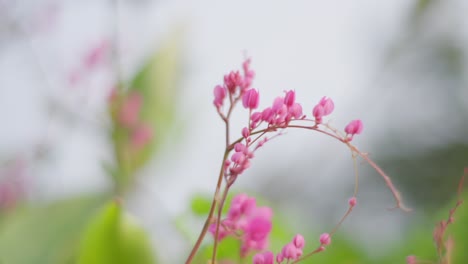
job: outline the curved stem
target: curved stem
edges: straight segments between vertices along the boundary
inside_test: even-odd
[[[229,190],[230,184],[226,185],[223,191],[222,197],[219,204],[218,205],[218,209],[216,223],[216,227],[214,243],[212,258],[212,262],[210,263],[216,263],[216,258],[218,242],[219,229],[221,221],[222,209],[223,211],[224,204]]]
[[[220,171],[219,173],[218,180],[214,196],[207,219],[205,221],[203,228],[200,233],[200,234],[185,263],[187,264],[191,263],[197,252],[208,230],[209,226],[211,223],[214,212],[215,209],[218,201],[217,197],[219,196],[219,192],[221,188],[224,172],[224,163],[229,153],[229,152],[226,148],[223,158]]]

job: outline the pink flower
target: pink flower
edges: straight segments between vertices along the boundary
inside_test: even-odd
[[[139,149],[143,147],[148,144],[151,140],[153,136],[153,133],[151,127],[145,124],[141,124],[135,128],[132,132],[131,137],[131,144],[135,149]]]
[[[406,258],[406,263],[409,264],[417,264],[417,260],[415,256],[411,255]]]
[[[254,256],[253,261],[254,264],[274,264],[274,256],[272,252],[268,251],[267,251],[263,253],[258,253]]]
[[[137,124],[142,104],[142,98],[139,93],[133,92],[132,92],[125,98],[123,103],[119,112],[118,119],[121,124],[122,125],[128,128],[132,128]]]
[[[221,85],[217,85],[214,89],[213,93],[215,98],[213,102],[215,106],[219,109],[223,104],[223,102],[226,96],[226,88],[222,87]]]
[[[319,102],[313,109],[312,113],[315,118],[317,123],[321,123],[323,115],[324,116],[326,116],[332,113],[334,109],[334,105],[333,101],[329,98],[325,97],[323,97]]]
[[[331,238],[329,234],[327,233],[323,233],[320,237],[320,241],[321,245],[325,246],[330,244],[331,242]]]
[[[293,90],[289,90],[286,94],[284,100],[284,104],[288,107],[292,107],[295,102],[295,91]]]
[[[294,103],[289,109],[289,114],[291,118],[298,119],[302,117],[303,116],[302,107],[300,104],[296,103]]]
[[[362,132],[363,128],[363,124],[361,120],[357,119],[350,122],[345,128],[345,132],[350,136],[349,140],[353,140],[352,139],[355,134],[359,134]]]
[[[356,197],[351,197],[348,201],[348,203],[350,207],[354,207],[357,203],[357,201]]]
[[[252,110],[257,108],[259,103],[259,94],[257,90],[253,89],[248,89],[244,94],[242,100],[243,98],[243,105],[244,107]]]
[[[241,87],[243,84],[243,79],[239,71],[233,72],[235,71],[231,71],[229,74],[224,76],[224,83],[230,93],[233,94],[236,92],[236,88],[239,87]]]
[[[299,234],[297,234],[293,239],[293,243],[297,248],[301,249],[303,248],[305,244],[305,240],[303,236]]]

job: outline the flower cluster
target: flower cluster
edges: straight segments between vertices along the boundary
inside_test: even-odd
[[[287,243],[277,255],[275,259],[274,258],[274,254],[270,251],[258,253],[253,257],[253,264],[274,264],[274,260],[279,264],[284,263],[282,262],[290,263],[290,261],[295,261],[300,259],[303,254],[303,249],[305,245],[305,239],[301,234],[297,234],[292,240],[291,242]],[[316,253],[325,250],[325,246],[329,245],[331,242],[331,236],[327,233],[325,233],[320,236],[319,240],[320,244],[319,248],[312,253]]]
[[[396,207],[405,210],[409,210],[402,204],[400,196],[390,179],[370,158],[351,143],[355,135],[361,134],[363,130],[363,123],[359,119],[351,121],[341,132],[324,122],[324,118],[334,111],[335,106],[332,98],[324,97],[310,110],[312,118],[308,118],[303,112],[303,106],[296,101],[296,94],[295,90],[284,91],[284,95],[276,97],[271,104],[265,108],[257,110],[260,104],[260,95],[257,89],[251,88],[255,72],[249,68],[251,62],[248,58],[243,64],[243,72],[237,71],[232,71],[224,76],[223,83],[215,86],[213,103],[219,115],[225,124],[226,134],[226,145],[223,162],[211,208],[205,224],[186,262],[191,263],[201,244],[207,232],[213,234],[215,238],[211,263],[216,263],[216,253],[218,242],[228,236],[238,237],[241,241],[241,256],[246,257],[250,251],[261,251],[266,249],[271,228],[271,220],[272,212],[270,208],[256,206],[255,199],[243,194],[236,196],[233,200],[226,219],[221,219],[222,212],[227,194],[239,175],[249,168],[255,152],[267,142],[273,138],[282,134],[284,129],[302,129],[314,131],[324,134],[344,143],[353,153],[353,159],[359,156],[369,163],[383,178],[396,200]],[[256,254],[253,260],[255,264],[271,264],[275,261],[280,264],[284,261],[289,263],[298,261],[311,255],[325,250],[325,246],[329,245],[333,234],[356,205],[357,179],[356,174],[356,187],[353,197],[348,200],[349,208],[330,234],[325,233],[320,236],[320,243],[317,249],[303,256],[304,238],[300,235],[296,235],[292,241],[284,246],[281,252],[276,255],[269,251]],[[241,130],[240,137],[232,142],[230,118],[234,108],[241,101],[244,108],[248,110],[248,123]]]
[[[241,256],[246,256],[251,251],[264,250],[268,245],[268,239],[272,226],[272,210],[268,207],[257,207],[255,198],[247,196],[246,194],[239,194],[233,198],[226,219],[222,220],[218,234],[218,241],[220,241],[229,235],[238,236],[242,242],[241,249]],[[209,228],[209,232],[213,234],[213,237],[216,233],[216,223],[213,223]]]

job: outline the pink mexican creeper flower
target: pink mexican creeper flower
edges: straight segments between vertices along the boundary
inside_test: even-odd
[[[233,199],[226,219],[222,221],[220,227],[218,235],[218,240],[221,240],[227,236],[236,233],[241,233],[241,255],[246,256],[251,250],[264,250],[268,245],[268,237],[271,231],[272,225],[271,221],[272,215],[272,210],[267,207],[257,207],[255,198],[247,196],[246,194],[238,194]],[[214,235],[216,232],[216,224],[214,223],[209,228],[209,232]]]
[[[323,233],[320,237],[319,242],[320,240],[321,245],[324,246],[329,245],[331,242],[331,236],[327,233]]]
[[[259,103],[259,94],[257,90],[253,89],[248,89],[244,94],[242,100],[243,98],[243,106],[248,109],[250,109],[252,110],[257,108]]]
[[[312,113],[315,118],[317,124],[322,122],[322,117],[326,116],[332,113],[334,109],[334,105],[333,101],[329,98],[325,97],[323,97],[319,102],[313,109]]]
[[[409,264],[417,264],[417,260],[415,256],[411,255],[406,258],[406,263]]]
[[[140,149],[146,145],[151,141],[152,137],[153,136],[151,127],[143,123],[141,123],[132,131],[131,138],[131,144],[134,148],[139,149]]]
[[[303,253],[303,249],[305,245],[305,241],[303,236],[299,234],[297,234],[293,239],[292,241],[288,243],[282,248],[281,252],[277,254],[276,259],[277,263],[281,263],[285,260],[296,260],[301,257]]]
[[[125,98],[123,102],[118,115],[118,119],[119,121],[124,127],[131,128],[135,127],[137,125],[142,104],[142,98],[140,94],[135,92],[132,92]]]
[[[254,264],[274,264],[274,255],[271,251],[267,251],[263,253],[259,253],[254,256],[253,261]]]
[[[363,128],[363,124],[361,120],[357,119],[352,121],[345,127],[345,131],[349,137],[348,140],[350,141],[352,140],[354,135],[356,134],[360,134],[362,132]]]
[[[220,85],[217,85],[214,89],[214,95],[215,97],[214,102],[213,102],[217,109],[219,110],[219,109],[223,104],[223,102],[226,96],[226,88]]]

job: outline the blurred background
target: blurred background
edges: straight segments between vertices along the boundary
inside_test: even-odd
[[[95,243],[100,219],[95,213],[114,197],[119,197],[118,208],[133,216],[130,223],[137,231],[142,247],[151,252],[148,263],[182,263],[202,227],[203,217],[196,215],[194,201],[206,201],[213,194],[224,143],[224,127],[213,106],[213,89],[229,71],[239,69],[245,57],[251,57],[256,76],[253,86],[261,91],[260,108],[265,107],[286,90],[294,89],[307,115],[322,96],[329,96],[335,101],[335,111],[330,118],[333,125],[341,130],[351,119],[363,119],[364,133],[355,138],[356,145],[366,152],[390,175],[408,205],[414,209],[411,214],[385,210],[393,205],[391,194],[378,174],[363,162],[358,164],[360,175],[359,205],[340,231],[336,251],[345,248],[342,258],[322,258],[329,263],[403,263],[406,255],[419,253],[406,245],[416,238],[421,240],[420,254],[431,256],[432,226],[456,194],[457,184],[468,162],[468,39],[467,0],[328,1],[238,1],[222,3],[218,1],[166,1],[162,0],[68,1],[43,0],[29,1],[0,0],[0,223],[0,263],[76,263],[107,263],[84,255],[96,255],[96,249],[87,250],[87,245]],[[273,205],[284,237],[283,244],[296,233],[310,234],[310,240],[333,227],[345,211],[354,187],[353,161],[347,148],[330,138],[308,132],[291,131],[258,151],[251,168],[237,180],[235,191],[258,195],[267,204]],[[239,108],[234,117],[233,133],[240,132],[247,113]],[[111,206],[100,214],[121,214]],[[422,236],[413,233],[426,225]]]

